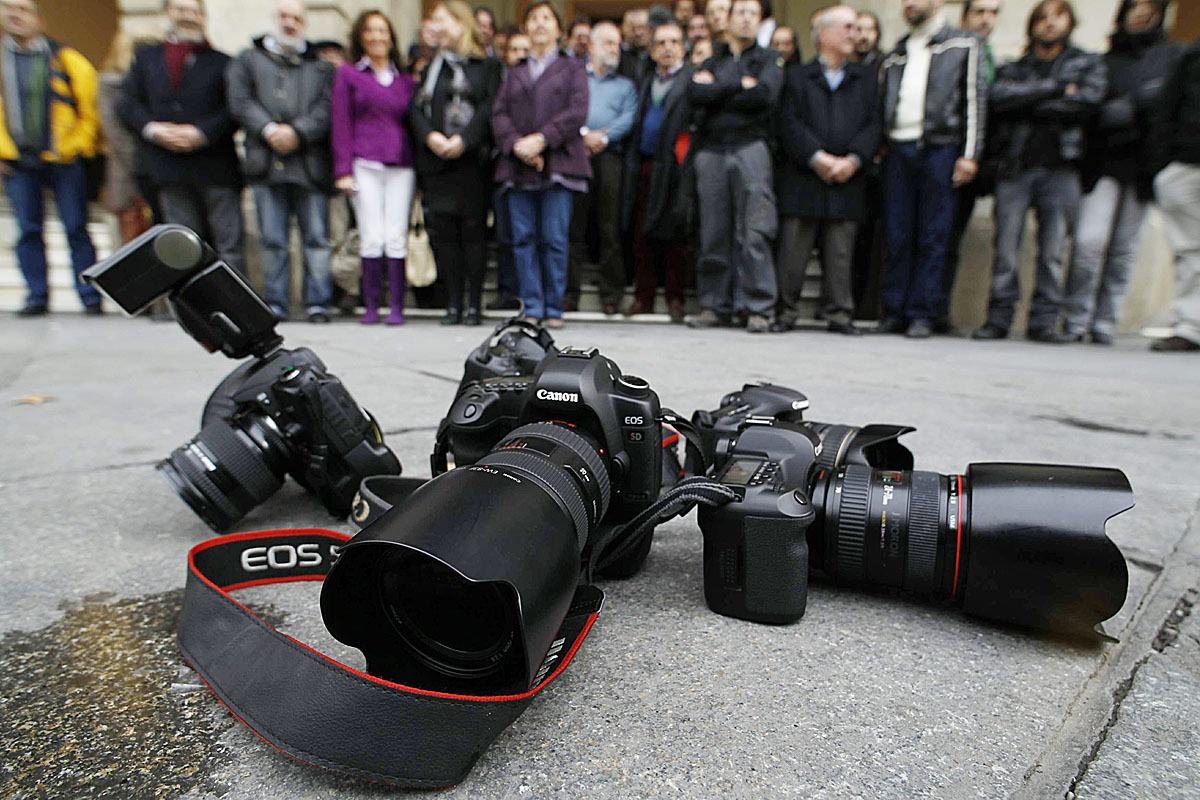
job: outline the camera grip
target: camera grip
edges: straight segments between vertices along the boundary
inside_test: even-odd
[[[804,615],[807,600],[808,572],[807,520],[783,517],[734,516],[722,509],[700,508],[699,520],[704,539],[704,585],[706,602],[713,611],[725,615],[762,623],[783,624],[794,622]]]

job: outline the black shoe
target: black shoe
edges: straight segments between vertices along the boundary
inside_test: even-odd
[[[84,314],[88,316],[101,316],[104,314],[101,303],[98,302],[93,304],[88,304],[84,306]]]
[[[457,310],[452,310],[448,309],[444,317],[440,320],[440,324],[444,326],[451,326],[460,324],[461,320],[461,312]]]
[[[769,330],[773,333],[779,333],[788,332],[793,329],[793,324],[789,320],[777,319],[771,323]]]
[[[763,315],[749,314],[747,317],[746,330],[751,333],[761,333],[766,332],[770,329],[771,323],[769,319]]]
[[[860,336],[864,334],[860,329],[856,327],[852,321],[841,323],[830,322],[827,326],[828,332],[851,336]]]
[[[1051,329],[1031,329],[1026,332],[1026,338],[1031,341],[1040,343],[1053,344],[1066,344],[1075,340],[1069,335],[1060,333]]]
[[[904,334],[907,338],[920,339],[929,338],[932,333],[932,325],[928,320],[922,319],[914,319],[908,326]]]
[[[354,295],[344,294],[337,302],[337,307],[341,316],[356,316],[357,310],[359,303],[359,297]]]
[[[1008,330],[993,323],[987,323],[972,333],[971,338],[977,340],[997,340],[1006,338],[1008,335]]]
[[[494,311],[513,310],[520,310],[521,306],[521,302],[518,298],[512,297],[499,297],[485,305],[486,310]]]
[[[896,318],[887,318],[880,322],[874,330],[875,333],[886,334],[897,334],[906,332],[908,326],[904,320]]]
[[[482,324],[482,317],[479,309],[470,309],[463,321],[463,324],[470,326],[478,326]]]
[[[939,335],[954,335],[956,332],[954,328],[947,319],[938,319],[933,322],[932,327],[933,333]]]
[[[1104,346],[1112,346],[1115,342],[1115,338],[1113,334],[1107,332],[1097,331],[1092,331],[1090,338],[1092,343]]]
[[[1200,343],[1195,342],[1180,336],[1172,336],[1158,340],[1151,344],[1150,349],[1156,352],[1191,352],[1200,350]]]
[[[579,310],[578,303],[578,299],[565,299],[562,304],[564,313],[571,312],[576,312]]]
[[[46,315],[48,312],[48,307],[44,304],[29,303],[15,313],[17,317],[33,317]]]

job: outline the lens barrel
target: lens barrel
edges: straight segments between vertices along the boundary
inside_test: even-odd
[[[823,510],[818,524],[811,529],[821,540],[812,552],[824,555],[820,568],[836,579],[850,583],[878,585],[947,598],[971,614],[1003,622],[1075,635],[1091,635],[1096,624],[1114,615],[1125,602],[1128,571],[1120,551],[1104,532],[1105,521],[1133,505],[1132,491],[1123,473],[1115,469],[1033,464],[990,463],[970,465],[963,476],[919,471],[874,469],[856,464],[816,472],[813,497]]]
[[[322,614],[332,636],[363,651],[372,674],[433,690],[475,695],[510,694],[530,689],[570,606],[579,579],[581,553],[595,524],[604,516],[611,498],[610,479],[596,444],[576,430],[554,423],[536,423],[519,427],[476,464],[447,472],[429,481],[362,531],[343,548],[322,589]]]
[[[280,488],[285,477],[284,461],[287,443],[269,418],[246,417],[232,422],[217,419],[202,427],[196,436],[158,464],[157,468],[180,497],[216,532],[223,532]]]

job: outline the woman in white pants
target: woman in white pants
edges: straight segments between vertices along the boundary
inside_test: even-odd
[[[400,70],[394,30],[386,17],[378,12],[363,12],[355,22],[350,36],[350,60],[339,68],[335,79],[332,101],[331,137],[336,187],[354,198],[360,241],[363,276],[364,324],[378,324],[385,258],[391,307],[386,323],[402,325],[408,228],[415,185],[412,144],[404,122],[414,91],[414,78]]]

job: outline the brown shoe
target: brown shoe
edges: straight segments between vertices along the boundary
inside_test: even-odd
[[[639,300],[635,299],[628,305],[623,313],[626,317],[642,314],[652,313],[652,307],[649,307]]]
[[[671,322],[676,323],[683,323],[685,316],[685,310],[684,301],[677,299],[668,301],[668,312]]]
[[[1158,340],[1151,344],[1150,349],[1156,352],[1191,352],[1200,350],[1200,344],[1180,336],[1171,336],[1166,338]]]
[[[605,315],[610,316],[614,315],[618,313],[618,305],[615,303],[606,303],[602,305],[602,310]]]

